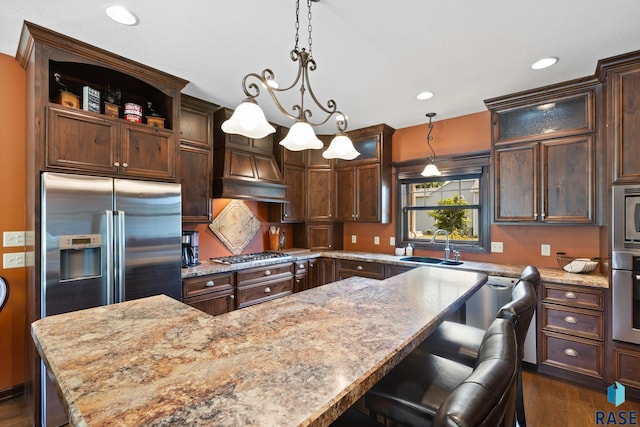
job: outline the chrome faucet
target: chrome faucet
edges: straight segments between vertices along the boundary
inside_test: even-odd
[[[437,229],[434,233],[432,238],[431,241],[432,244],[435,243],[436,238],[438,234],[444,234],[446,238],[445,242],[445,246],[444,253],[445,251],[444,259],[449,262],[451,254],[451,249],[449,239],[449,234],[446,230],[442,229]],[[459,253],[458,251],[454,251],[456,259],[456,262],[459,258]]]

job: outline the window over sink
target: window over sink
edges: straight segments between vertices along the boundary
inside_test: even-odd
[[[458,251],[467,252],[472,251],[479,252],[488,251],[490,216],[490,210],[488,193],[489,185],[489,153],[476,153],[438,160],[438,166],[443,175],[434,177],[424,177],[420,175],[422,164],[414,161],[395,164],[397,175],[396,201],[397,227],[396,233],[398,246],[405,246],[410,243],[415,247],[430,249],[444,249],[446,242],[446,233],[439,233],[432,244],[432,240],[436,230],[441,229],[447,232],[450,244]]]

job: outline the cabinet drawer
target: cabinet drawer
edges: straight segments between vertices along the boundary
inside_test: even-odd
[[[247,306],[264,302],[273,299],[288,295],[293,292],[293,278],[291,277],[285,280],[264,282],[246,286],[238,287],[237,294],[237,298],[238,308],[242,308]]]
[[[339,260],[339,269],[341,277],[346,277],[354,275],[361,275],[366,277],[370,277],[378,279],[384,279],[384,264],[372,262],[347,260]]]
[[[216,292],[233,289],[234,282],[232,273],[226,274],[210,275],[193,278],[188,278],[183,280],[183,297],[184,299],[212,292]]]
[[[277,264],[261,267],[251,268],[237,272],[237,282],[239,287],[269,280],[269,281],[281,278],[292,277],[294,270],[294,264],[290,262],[288,263]]]
[[[575,287],[554,284],[542,283],[542,301],[546,303],[553,303],[567,305],[584,308],[603,310],[604,306],[603,293],[601,289],[579,289]]]
[[[602,340],[604,339],[604,317],[603,312],[564,308],[543,304],[542,327],[547,330],[553,330],[557,332],[566,333],[587,338]]]
[[[233,288],[230,287],[225,290],[215,292],[205,293],[197,296],[186,298],[184,299],[184,303],[200,310],[214,316],[229,312],[235,309],[235,299],[233,291]]]
[[[294,270],[296,275],[299,275],[306,274],[308,269],[308,261],[304,260],[305,261],[298,261],[294,262]]]
[[[613,352],[613,358],[614,376],[613,380],[618,381],[627,386],[633,387],[640,390],[640,352],[618,347],[614,347]]]
[[[600,378],[604,378],[604,343],[596,341],[590,340],[558,334],[553,332],[543,331],[542,350],[542,364],[574,372],[591,377]]]

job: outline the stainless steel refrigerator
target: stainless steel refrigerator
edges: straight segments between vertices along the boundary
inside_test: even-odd
[[[180,184],[154,182],[52,173],[42,173],[42,213],[41,217],[42,237],[41,317],[130,300],[158,294],[165,294],[178,300],[182,299],[181,270],[181,197]],[[42,365],[42,426],[58,426],[67,422],[53,387]]]

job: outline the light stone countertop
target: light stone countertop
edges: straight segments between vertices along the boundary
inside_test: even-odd
[[[386,254],[362,252],[338,251],[310,251],[292,250],[290,260],[294,261],[324,257],[349,260],[377,262],[395,265],[412,266],[424,266],[425,264],[413,262],[401,261],[402,256],[395,256]],[[609,288],[608,277],[599,273],[579,274],[566,272],[562,269],[544,268],[539,268],[542,280],[549,283],[566,284],[590,287]],[[272,260],[265,260],[229,265],[223,265],[206,260],[202,260],[200,266],[182,269],[182,277],[186,278],[231,271],[274,264],[288,261],[281,258]],[[491,275],[509,277],[519,277],[526,265],[508,265],[469,261],[462,260],[463,264],[455,266],[444,265],[436,267],[441,269],[479,272]]]
[[[32,335],[41,356],[55,377],[68,408],[71,426],[270,426],[326,426],[363,394],[436,328],[446,314],[459,308],[470,295],[487,281],[484,274],[429,267],[421,267],[382,281],[354,277],[214,317],[163,295],[42,318],[32,324]]]

